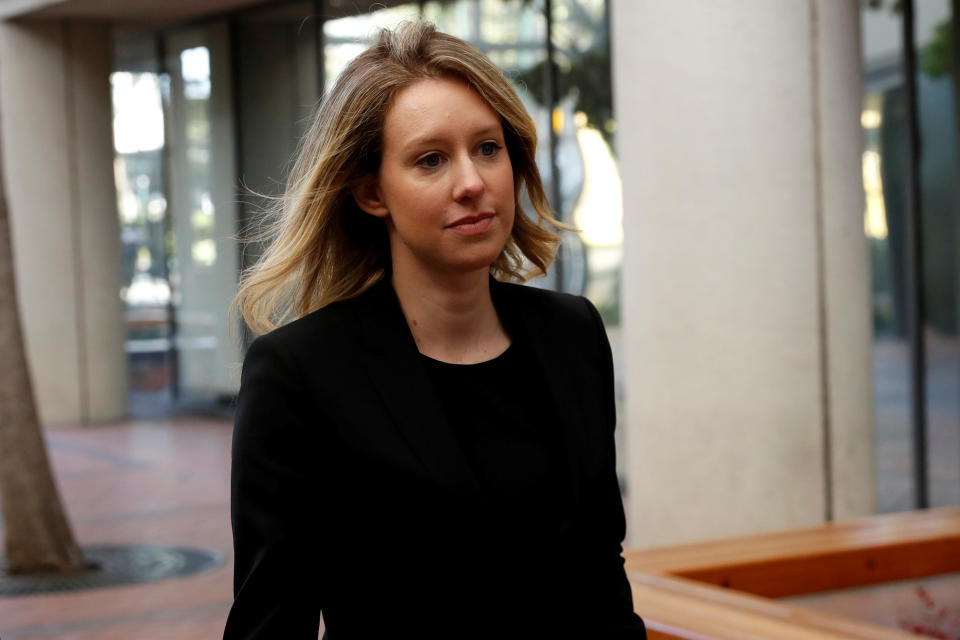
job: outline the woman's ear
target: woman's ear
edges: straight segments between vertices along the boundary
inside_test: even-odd
[[[367,213],[377,217],[384,218],[388,217],[389,211],[384,201],[376,179],[372,177],[362,181],[359,185],[352,190],[352,195],[359,208]]]

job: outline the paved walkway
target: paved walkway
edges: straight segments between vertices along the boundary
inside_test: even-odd
[[[215,548],[225,554],[226,564],[209,572],[142,585],[59,594],[0,599],[0,636],[1,640],[32,639],[83,640],[140,640],[219,639],[231,601],[232,553],[229,514],[229,450],[232,425],[223,421],[183,419],[50,430],[47,440],[61,490],[78,540],[82,544],[119,543]]]
[[[873,361],[874,410],[877,486],[877,510],[880,514],[916,509],[910,406],[909,350],[905,341],[879,340],[874,343]],[[948,506],[960,504],[960,377],[960,340],[929,330],[926,335],[927,381],[926,403],[928,426],[928,468],[929,498],[931,506]]]

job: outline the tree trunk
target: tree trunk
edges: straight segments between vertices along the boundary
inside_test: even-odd
[[[9,574],[80,571],[86,568],[83,556],[75,541],[53,478],[35,407],[18,312],[13,263],[12,244],[5,190],[2,153],[0,153],[0,354],[4,355],[0,370],[0,502],[5,530],[6,567]]]

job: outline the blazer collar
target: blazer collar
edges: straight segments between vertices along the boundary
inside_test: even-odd
[[[428,471],[444,485],[457,492],[480,497],[480,488],[453,430],[447,420],[423,366],[418,350],[390,281],[388,274],[357,299],[359,319],[365,345],[365,364],[373,383],[409,444]],[[500,283],[491,277],[491,295],[499,316],[509,334],[530,344],[538,362],[532,363],[530,375],[543,375],[559,422],[564,472],[571,498],[576,502],[579,473],[576,452],[581,451],[580,432],[583,408],[575,400],[579,395],[568,370],[554,364],[559,360],[571,362],[556,352],[572,348],[561,331],[551,330],[545,313],[520,286]]]
[[[439,482],[456,493],[480,497],[480,490],[463,451],[447,421],[421,361],[416,344],[410,332],[398,300],[387,275],[357,299],[360,324],[366,348],[364,356],[367,371],[404,437],[423,465]]]

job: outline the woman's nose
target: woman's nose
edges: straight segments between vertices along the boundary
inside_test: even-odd
[[[464,159],[457,163],[453,196],[456,201],[471,199],[476,199],[482,195],[485,187],[483,180],[477,168],[471,159]]]

